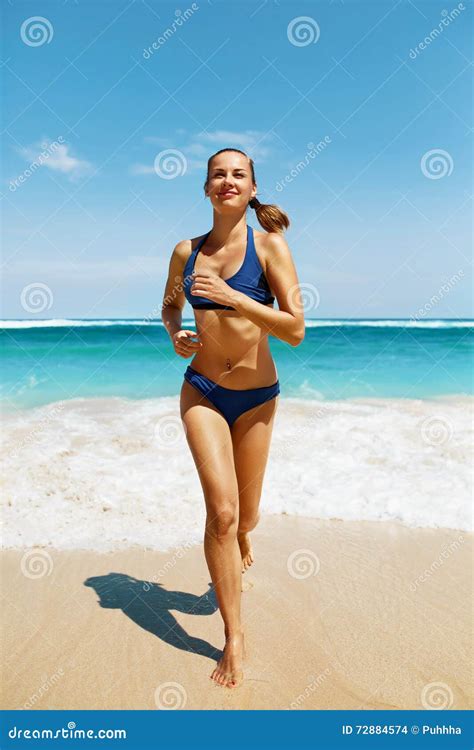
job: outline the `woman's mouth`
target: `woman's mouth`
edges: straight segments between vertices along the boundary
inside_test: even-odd
[[[236,195],[239,194],[233,191],[225,191],[218,194],[221,197],[231,197]]]

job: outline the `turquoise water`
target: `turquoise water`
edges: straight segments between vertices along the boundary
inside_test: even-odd
[[[308,321],[304,343],[295,348],[271,337],[271,348],[278,370],[282,397],[334,400],[361,397],[427,399],[437,395],[473,394],[473,321],[460,320],[428,321],[326,321]],[[185,368],[191,362],[175,355],[168,336],[161,323],[136,321],[3,321],[1,330],[2,364],[0,380],[0,396],[4,409],[28,408],[61,400],[80,397],[116,396],[139,399],[173,396],[179,393]],[[192,323],[184,321],[185,327],[192,327]]]

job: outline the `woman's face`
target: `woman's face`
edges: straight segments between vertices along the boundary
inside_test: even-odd
[[[256,195],[257,189],[252,180],[251,167],[247,157],[237,152],[228,151],[218,155],[212,159],[209,171],[209,176],[206,188],[206,193],[210,199],[213,206],[218,212],[241,211],[245,210],[250,199]]]

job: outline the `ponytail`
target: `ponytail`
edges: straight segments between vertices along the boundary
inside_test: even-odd
[[[274,204],[263,204],[255,197],[250,200],[248,205],[255,210],[257,219],[262,227],[268,232],[282,232],[289,227],[290,223],[289,217],[281,208]]]

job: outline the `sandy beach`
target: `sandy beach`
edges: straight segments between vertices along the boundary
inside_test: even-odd
[[[223,642],[223,626],[212,591],[201,544],[164,553],[136,546],[115,552],[61,551],[46,547],[3,551],[2,600],[3,664],[2,709],[370,709],[473,708],[469,669],[471,649],[472,536],[463,531],[410,528],[394,522],[317,520],[286,515],[264,515],[253,535],[256,561],[244,577],[248,585],[242,596],[248,655],[244,666],[245,682],[234,691],[216,686],[209,678]]]

